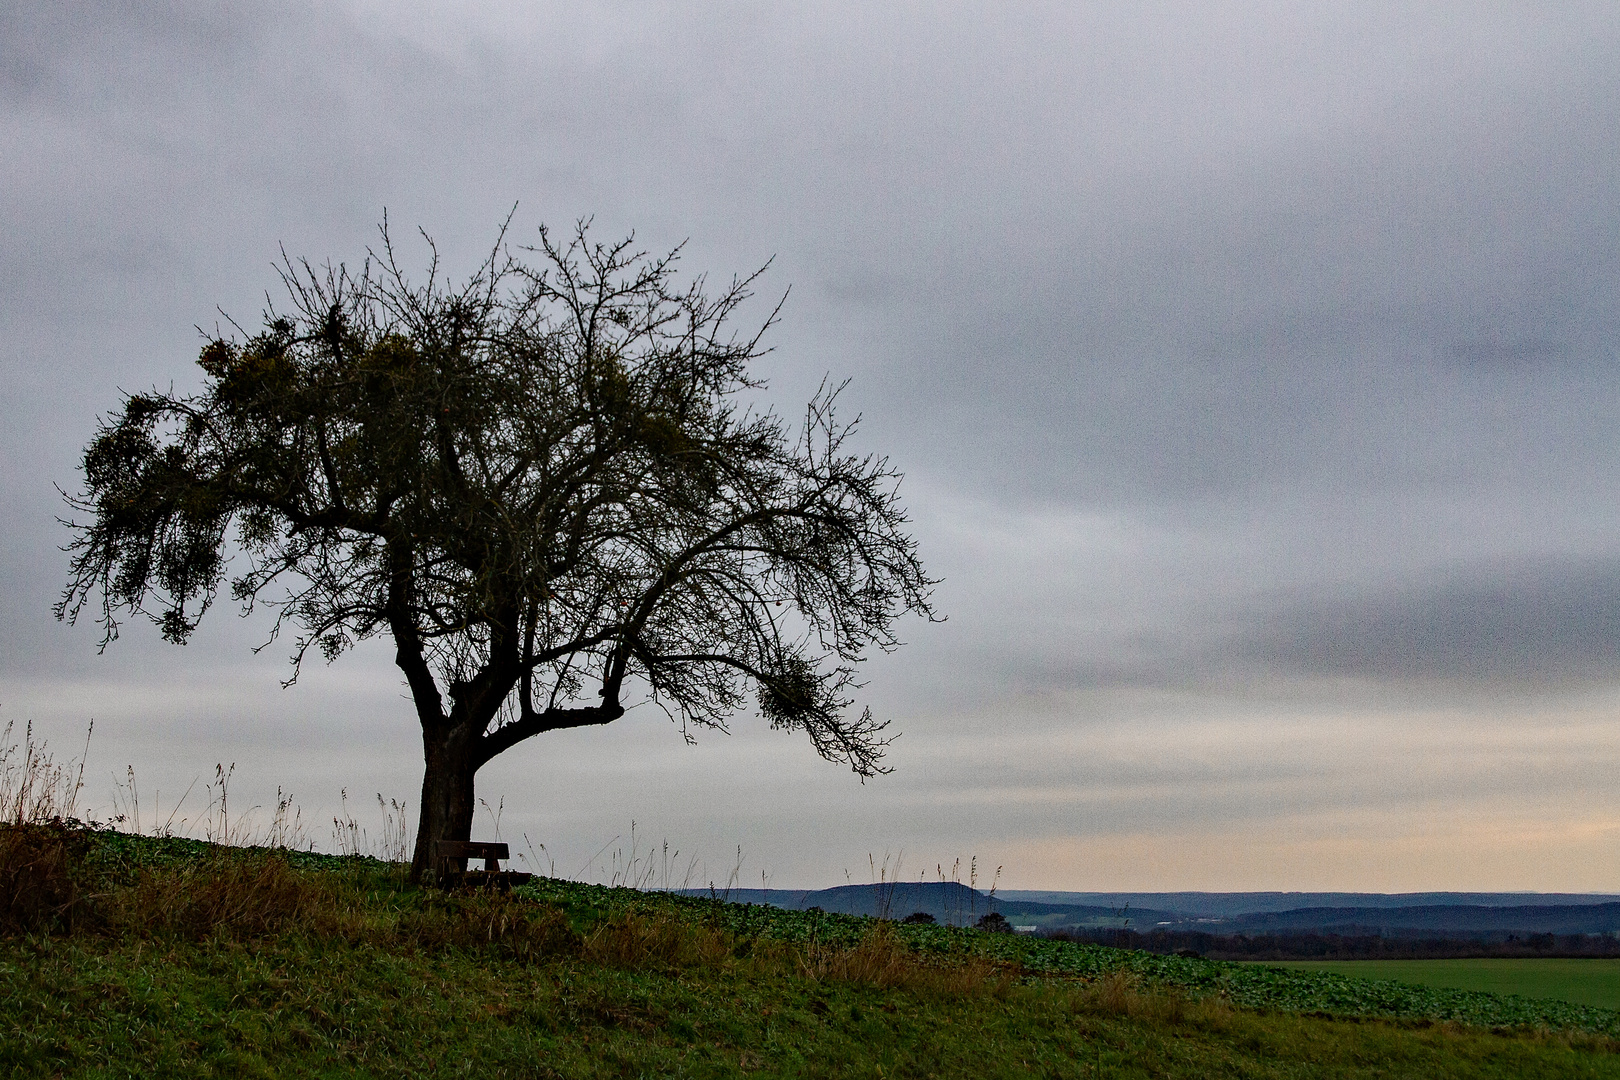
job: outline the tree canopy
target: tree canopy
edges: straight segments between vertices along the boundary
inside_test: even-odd
[[[885,725],[851,707],[857,661],[869,650],[896,647],[895,620],[908,611],[934,618],[930,588],[898,496],[899,473],[882,457],[851,450],[853,426],[835,416],[837,388],[824,384],[796,425],[744,401],[762,386],[750,373],[775,312],[749,334],[732,329],[758,273],[709,293],[705,280],[677,277],[678,251],[652,258],[628,240],[601,244],[583,222],[561,243],[542,227],[537,245],[511,251],[503,241],[465,282],[447,282],[435,252],[422,282],[410,280],[388,235],[359,272],[282,259],[287,309],[270,307],[258,332],[210,337],[201,353],[202,389],[132,394],[89,443],[74,509],[71,574],[56,614],[71,623],[89,607],[112,642],[126,613],[149,616],[170,642],[185,643],[226,582],[241,605],[273,604],[276,633],[292,629],[294,673],[312,648],[330,661],[364,638],[390,635],[423,732],[426,764],[415,872],[430,867],[434,841],[468,838],[476,769],[513,745],[548,730],[612,722],[639,700],[657,703],[690,732],[723,726],[751,700],[771,726],[805,732],[818,753],[868,776],[884,770]]]

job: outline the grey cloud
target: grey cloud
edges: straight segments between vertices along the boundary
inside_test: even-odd
[[[7,104],[38,102],[58,105],[117,105],[112,87],[123,82],[127,93],[130,74],[139,72],[142,80],[178,86],[207,77],[229,77],[233,69],[250,58],[253,44],[276,18],[259,7],[229,3],[123,2],[68,2],[46,5],[10,5],[0,16],[0,65],[7,73],[6,85],[14,92]]]
[[[1526,367],[1556,364],[1568,358],[1573,350],[1567,341],[1525,338],[1505,340],[1480,339],[1457,341],[1449,349],[1449,355],[1464,367],[1488,371],[1499,370],[1518,370]]]
[[[1281,676],[1341,676],[1378,681],[1453,681],[1505,688],[1541,688],[1620,681],[1620,560],[1589,563],[1496,566],[1488,573],[1472,567],[1439,581],[1348,600],[1297,603],[1276,613],[1270,624],[1230,651],[1230,658]]]
[[[1362,489],[1435,478],[1437,464],[1489,482],[1551,471],[1546,457],[1520,452],[1546,435],[1584,438],[1575,459],[1607,455],[1584,426],[1556,413],[1612,408],[1617,395],[1612,358],[1620,317],[1615,291],[1617,222],[1607,210],[1620,196],[1620,169],[1593,149],[1620,136],[1619,97],[1603,53],[1571,35],[1538,53],[1550,65],[1540,86],[1458,58],[1446,84],[1392,80],[1382,108],[1352,110],[1306,139],[1261,127],[1229,163],[1199,158],[1200,133],[1156,153],[1055,125],[1046,135],[1069,148],[1071,192],[1034,191],[997,213],[968,206],[930,260],[915,256],[909,302],[934,320],[919,333],[915,321],[900,323],[899,365],[879,374],[887,409],[935,419],[907,435],[989,489],[1011,483],[1051,497],[1145,502],[1296,484]],[[1562,355],[1563,380],[1537,403],[1556,415],[1521,417],[1513,431],[1472,421],[1495,406],[1492,388],[1457,383],[1450,372],[1458,349],[1478,354],[1480,342],[1543,342]],[[1290,92],[1310,93],[1303,81],[1252,95],[1260,113],[1284,114]],[[1329,82],[1348,62],[1342,54],[1322,56]]]

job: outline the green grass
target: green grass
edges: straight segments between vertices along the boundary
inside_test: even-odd
[[[1620,1014],[1581,1006],[1138,953],[937,927],[914,927],[543,880],[513,895],[449,895],[407,887],[383,864],[103,836],[78,855],[86,891],[72,920],[0,934],[0,1076],[551,1077],[1289,1077],[1620,1077]]]
[[[1215,1010],[1174,1015],[1148,995],[1112,1004],[1050,986],[1013,986],[996,993],[947,993],[808,979],[791,971],[730,964],[696,970],[628,969],[571,961],[519,965],[476,955],[411,956],[333,943],[270,946],[215,942],[163,949],[101,940],[6,948],[0,955],[0,1066],[15,1076],[356,1076],[441,1077],[797,1076],[1438,1077],[1620,1077],[1620,1058],[1603,1048],[1546,1036],[1507,1037],[1437,1026],[1423,1028]]]
[[[1363,979],[1390,980],[1403,983],[1557,1000],[1620,1011],[1620,959],[1598,958],[1483,958],[1473,959],[1315,961],[1276,962],[1275,967],[1330,972]]]

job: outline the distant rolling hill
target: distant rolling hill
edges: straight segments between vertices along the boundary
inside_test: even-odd
[[[1185,918],[1228,918],[1241,915],[1315,908],[1395,908],[1441,906],[1579,906],[1620,902],[1620,894],[1423,892],[1409,893],[1291,892],[1274,891],[1225,893],[1205,892],[1117,893],[1002,890],[997,895],[1005,899],[1068,906],[1085,906],[1166,912]]]
[[[803,910],[815,907],[830,912],[863,915],[882,915],[899,920],[915,912],[924,912],[947,924],[968,925],[994,909],[1016,924],[1023,920],[1043,928],[1067,926],[1122,926],[1141,913],[1126,912],[1104,905],[1076,905],[1003,899],[955,882],[902,882],[884,885],[848,885],[818,890],[732,889],[722,894],[734,902],[753,903]],[[1177,918],[1170,912],[1146,912],[1154,918]],[[708,895],[710,890],[685,890],[690,893]]]
[[[969,925],[992,909],[1016,925],[1042,930],[1127,928],[1140,931],[1194,931],[1217,935],[1263,935],[1325,933],[1411,937],[1466,938],[1537,934],[1620,934],[1620,895],[1432,893],[1400,894],[1306,893],[1186,893],[1124,894],[1025,892],[991,895],[956,882],[902,882],[878,885],[849,885],[817,890],[731,889],[725,894],[731,901],[900,919],[921,911],[946,924]]]

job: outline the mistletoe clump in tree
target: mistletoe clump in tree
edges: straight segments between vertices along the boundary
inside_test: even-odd
[[[413,876],[431,868],[435,841],[469,839],[477,769],[503,751],[547,731],[613,722],[635,701],[653,700],[689,730],[719,727],[753,698],[772,727],[803,731],[820,754],[866,776],[883,771],[884,725],[851,710],[855,662],[870,648],[892,649],[896,617],[909,611],[932,617],[930,587],[896,493],[899,477],[885,459],[853,452],[827,389],[810,401],[802,427],[740,403],[774,314],[752,335],[731,331],[754,276],[709,296],[701,278],[683,285],[675,274],[677,253],[653,259],[624,242],[600,244],[581,223],[565,244],[541,230],[539,244],[512,254],[502,244],[464,284],[445,283],[435,254],[422,284],[408,280],[387,237],[361,273],[283,261],[289,309],[267,312],[261,332],[207,341],[199,362],[206,380],[197,394],[138,393],[104,423],[83,456],[84,486],[74,505],[71,577],[56,614],[71,622],[93,603],[108,643],[125,613],[150,616],[170,642],[185,643],[225,582],[233,551],[242,567],[229,586],[240,604],[273,603],[277,630],[295,628],[294,675],[312,647],[329,660],[376,634],[391,636],[422,732],[425,767]]]

